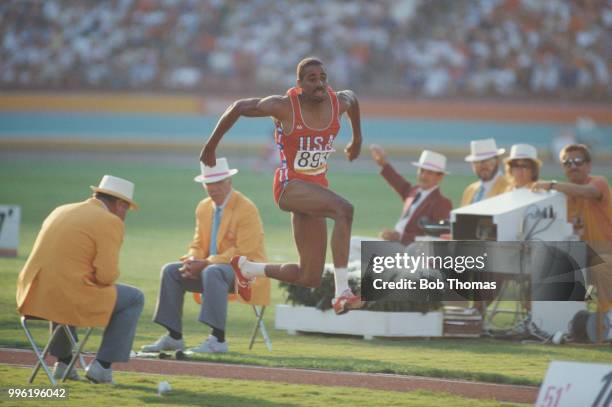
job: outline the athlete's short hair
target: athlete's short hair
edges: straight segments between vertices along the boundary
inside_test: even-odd
[[[323,62],[319,59],[315,57],[308,57],[303,59],[298,63],[297,68],[297,79],[302,80],[304,76],[304,71],[306,67],[313,65],[317,65],[322,66]]]
[[[581,152],[586,162],[591,162],[591,156],[589,148],[586,145],[582,144],[571,144],[566,146],[560,151],[560,155],[559,157],[560,161],[563,161],[564,157],[570,152],[574,151],[578,151]]]

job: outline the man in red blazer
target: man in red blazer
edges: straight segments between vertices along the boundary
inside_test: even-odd
[[[446,157],[438,153],[427,150],[423,151],[418,162],[411,163],[418,168],[417,173],[417,185],[413,185],[403,177],[388,163],[385,151],[379,146],[373,144],[370,148],[372,157],[381,168],[381,174],[389,184],[399,195],[403,202],[403,208],[399,219],[393,229],[385,229],[380,233],[380,237],[385,240],[400,242],[405,245],[412,243],[416,236],[425,234],[419,223],[420,219],[426,219],[430,223],[448,219],[452,208],[452,202],[441,194],[439,186],[446,173]]]

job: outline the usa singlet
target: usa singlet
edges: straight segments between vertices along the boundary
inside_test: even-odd
[[[314,129],[307,126],[303,119],[298,97],[299,91],[295,86],[286,92],[290,98],[293,114],[293,124],[290,132],[286,134],[280,120],[275,119],[275,140],[280,156],[280,166],[275,172],[273,188],[274,198],[277,204],[284,188],[290,180],[298,179],[328,187],[328,181],[326,177],[327,167],[327,160],[333,151],[333,143],[340,129],[339,114],[339,105],[336,93],[328,85],[327,92],[331,100],[332,114],[330,123],[324,129]]]

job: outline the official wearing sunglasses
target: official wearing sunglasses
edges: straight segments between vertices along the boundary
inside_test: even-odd
[[[609,184],[606,178],[591,174],[591,155],[589,150],[585,145],[573,144],[565,147],[560,154],[561,165],[568,182],[544,181],[535,182],[531,190],[554,190],[564,193],[567,197],[568,212],[567,217],[568,221],[574,223],[576,234],[586,241],[612,242],[612,202]]]
[[[562,162],[563,167],[567,168],[576,167],[580,167],[586,163],[585,159],[580,157],[576,157],[574,158],[568,158],[563,161]]]

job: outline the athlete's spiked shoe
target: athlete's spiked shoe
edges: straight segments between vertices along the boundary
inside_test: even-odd
[[[235,276],[235,283],[238,289],[238,292],[241,298],[245,301],[250,301],[252,293],[251,288],[251,284],[254,279],[249,279],[245,277],[241,271],[241,266],[246,260],[246,256],[235,256],[231,259],[230,263],[233,269]]]
[[[341,315],[346,313],[350,310],[359,309],[363,307],[365,303],[361,301],[361,296],[353,294],[350,289],[346,289],[340,296],[332,299],[332,304],[334,311],[337,315]]]

